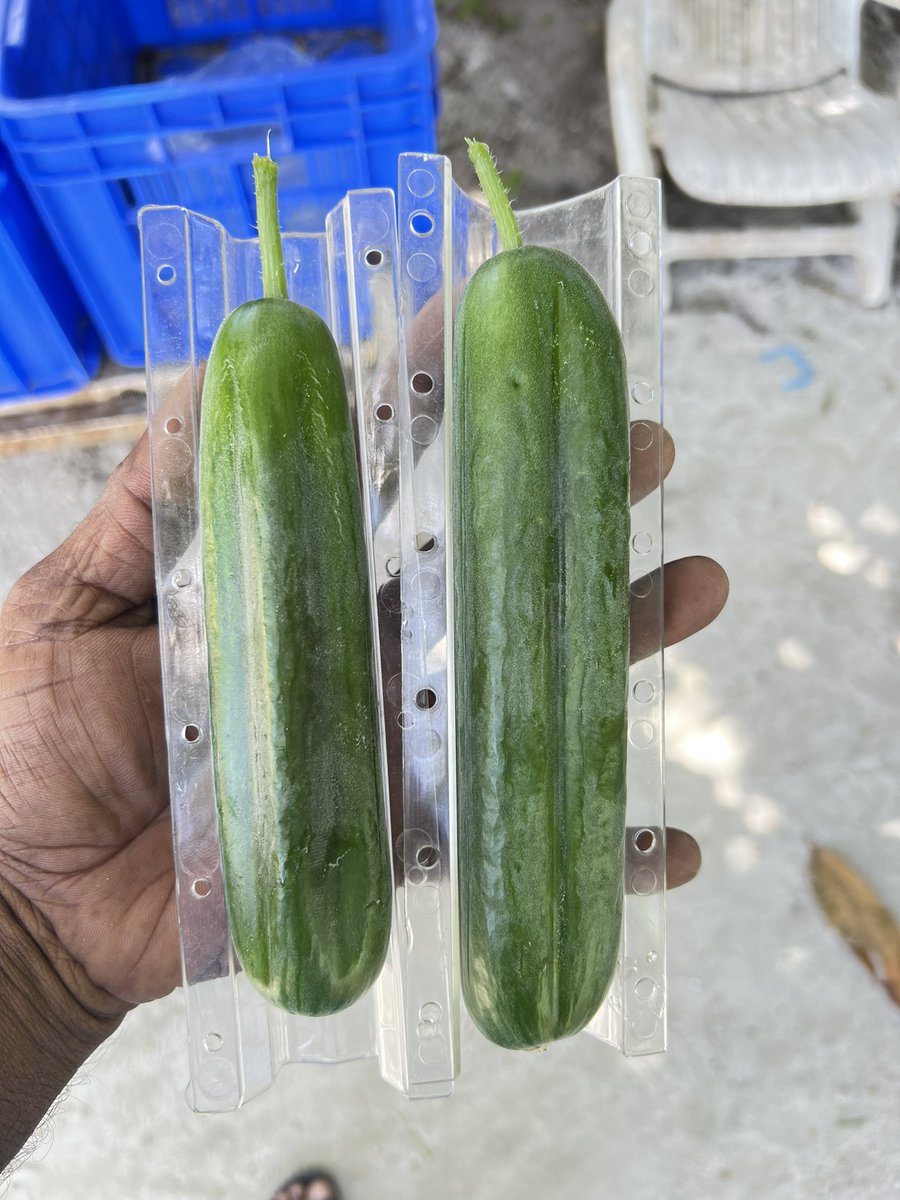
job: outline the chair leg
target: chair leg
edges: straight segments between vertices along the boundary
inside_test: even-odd
[[[858,218],[858,235],[857,265],[861,301],[865,307],[877,307],[886,303],[891,293],[897,221],[897,212],[892,195],[856,203],[855,208]]]

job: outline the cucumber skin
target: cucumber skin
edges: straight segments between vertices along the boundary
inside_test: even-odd
[[[224,320],[210,353],[203,391],[200,446],[200,502],[213,757],[224,879],[233,943],[245,973],[269,1001],[296,1014],[321,1015],[341,1010],[365,993],[383,966],[390,934],[391,880],[382,788],[377,708],[374,697],[368,576],[357,466],[340,358],[328,328],[315,313],[288,300],[264,299],[243,304]]]
[[[533,1048],[580,1031],[600,1007],[615,970],[622,912],[629,623],[629,421],[624,352],[615,320],[598,286],[578,263],[558,250],[529,246],[501,252],[478,268],[461,299],[455,332],[452,473],[461,961],[463,994],[470,1014],[486,1037],[505,1048]]]

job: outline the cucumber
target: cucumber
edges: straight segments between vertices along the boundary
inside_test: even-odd
[[[466,1005],[477,1026],[491,1041],[508,1048],[535,1048],[582,1030],[603,1001],[615,969],[621,925],[624,845],[627,687],[629,652],[629,422],[624,352],[617,324],[597,284],[574,259],[555,249],[522,245],[516,222],[486,146],[469,142],[471,155],[490,201],[505,248],[475,271],[460,301],[455,325],[451,493],[453,536],[459,895],[462,984]]]
[[[225,890],[232,940],[245,974],[270,1002],[295,1014],[324,1015],[345,1008],[365,993],[383,967],[390,931],[391,878],[382,788],[378,714],[373,687],[369,589],[359,477],[341,364],[330,330],[316,313],[287,299],[277,213],[275,163],[254,157],[265,297],[242,305],[224,319],[210,353],[203,389],[199,463],[200,524],[211,708],[212,753]]]

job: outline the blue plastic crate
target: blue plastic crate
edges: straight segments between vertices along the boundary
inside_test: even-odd
[[[100,350],[98,340],[81,303],[14,170],[4,147],[0,145],[0,342],[0,404],[82,387],[98,368]]]
[[[177,204],[217,219],[235,236],[252,236],[254,213],[251,154],[262,150],[268,137],[281,169],[280,201],[284,228],[294,231],[321,229],[325,214],[352,188],[395,186],[398,154],[435,149],[437,24],[432,0],[17,0],[6,7],[0,45],[0,128],[22,176],[113,358],[129,366],[143,363],[142,309],[136,215],[143,204]],[[222,76],[216,56],[249,47],[251,36],[277,37],[282,48],[266,70]]]

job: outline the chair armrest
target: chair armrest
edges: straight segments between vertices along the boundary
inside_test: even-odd
[[[649,136],[647,98],[649,82],[646,74],[643,49],[642,10],[643,0],[613,0],[607,14],[606,62],[613,135],[619,172],[627,175],[654,176],[656,172]]]

